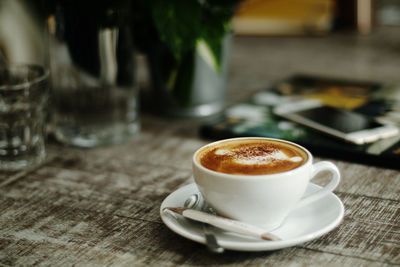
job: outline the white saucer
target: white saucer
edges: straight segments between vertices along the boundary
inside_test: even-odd
[[[214,228],[215,233],[220,246],[226,249],[244,251],[262,251],[275,250],[296,245],[308,241],[315,239],[327,233],[335,228],[341,222],[344,215],[344,207],[341,201],[335,194],[331,193],[325,197],[308,205],[293,211],[279,228],[271,232],[283,239],[280,241],[266,241],[244,236]],[[166,207],[182,207],[186,199],[191,195],[198,192],[196,184],[189,184],[177,190],[169,195],[162,203],[160,209],[161,218],[168,228],[180,235],[191,240],[205,244],[205,239],[202,230],[201,224],[185,218],[179,215],[175,215],[169,212],[161,211]],[[318,190],[319,186],[311,183],[307,189],[306,194]]]

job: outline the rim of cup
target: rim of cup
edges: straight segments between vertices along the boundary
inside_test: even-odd
[[[7,90],[18,90],[23,89],[30,85],[39,83],[43,81],[49,77],[50,71],[46,68],[43,66],[37,64],[33,64],[15,63],[17,64],[12,64],[6,65],[6,67],[2,69],[0,67],[0,71],[9,70],[29,70],[33,69],[35,70],[39,70],[39,75],[36,77],[32,79],[27,80],[17,84],[13,84],[1,85],[0,83],[0,90],[7,88]]]
[[[313,159],[312,155],[307,149],[302,146],[290,141],[275,138],[261,137],[238,137],[236,138],[231,138],[218,140],[203,146],[197,149],[192,157],[192,161],[195,166],[205,172],[210,174],[219,176],[224,177],[229,177],[229,179],[235,179],[235,178],[239,179],[244,178],[250,179],[252,178],[256,179],[265,178],[277,178],[283,174],[290,174],[298,171],[306,166],[311,164]],[[243,140],[245,139],[249,139],[256,140],[254,139],[268,140],[286,143],[293,146],[297,147],[302,150],[307,154],[307,160],[301,165],[293,169],[288,170],[277,173],[267,174],[234,174],[218,172],[207,168],[202,165],[196,159],[199,152],[206,148],[220,143],[238,140]]]

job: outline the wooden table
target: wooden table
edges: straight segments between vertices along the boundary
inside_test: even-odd
[[[340,168],[343,178],[335,192],[345,205],[345,216],[343,222],[331,232],[318,239],[292,247],[272,252],[244,252],[228,251],[220,255],[209,253],[203,245],[188,240],[174,233],[163,224],[159,215],[159,207],[164,198],[176,189],[193,182],[191,175],[191,156],[196,149],[210,141],[200,138],[197,131],[198,122],[191,120],[173,120],[142,113],[142,131],[131,141],[123,144],[93,149],[83,149],[64,147],[51,142],[48,147],[49,155],[47,162],[33,171],[18,173],[12,176],[0,174],[0,203],[0,266],[166,266],[226,265],[231,266],[255,265],[298,266],[387,266],[400,265],[400,171],[332,160]],[[238,37],[234,40],[229,87],[228,102],[233,103],[268,85],[272,81],[284,78],[299,71],[308,73],[353,78],[400,82],[398,71],[400,64],[400,34],[392,28],[367,36],[357,36],[349,34],[333,34],[323,38],[299,37],[250,38]]]

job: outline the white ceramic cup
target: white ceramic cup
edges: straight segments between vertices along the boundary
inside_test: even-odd
[[[303,147],[294,143],[282,140],[267,138],[259,138],[245,137],[222,140],[212,143],[202,147],[195,152],[192,163],[194,179],[199,190],[209,206],[215,210],[219,215],[260,226],[269,231],[274,229],[281,225],[283,221],[293,209],[306,205],[321,198],[330,193],[335,189],[340,180],[340,173],[337,167],[331,162],[323,161],[313,164],[313,159],[311,153]],[[306,152],[308,156],[307,160],[300,166],[291,170],[279,173],[258,175],[243,175],[229,174],[218,172],[208,169],[200,164],[197,159],[198,153],[210,146],[215,146],[223,142],[227,142],[239,140],[245,142],[249,139],[259,139],[283,142],[290,145],[295,146]],[[313,177],[323,171],[327,171],[331,173],[331,180],[319,190],[309,196],[304,196],[307,187]]]

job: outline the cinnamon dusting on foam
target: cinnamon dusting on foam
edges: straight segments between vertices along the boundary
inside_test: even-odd
[[[225,142],[216,145],[202,151],[198,157],[200,163],[205,167],[212,170],[225,173],[250,175],[269,174],[287,171],[295,168],[303,164],[307,158],[307,154],[299,148],[293,146],[279,141],[261,141],[257,139],[255,140],[248,140]]]

